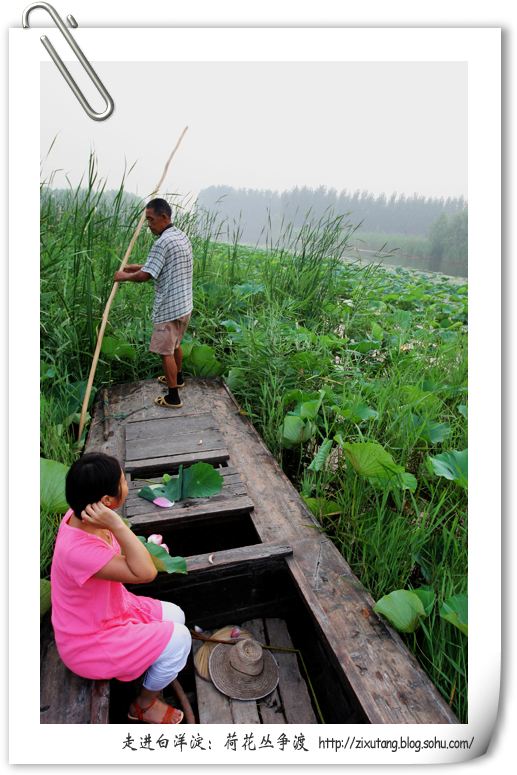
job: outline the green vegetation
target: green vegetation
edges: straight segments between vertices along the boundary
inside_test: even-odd
[[[467,286],[400,268],[386,270],[378,265],[344,261],[354,229],[343,217],[328,213],[295,229],[290,224],[262,250],[242,246],[237,225],[224,244],[214,239],[226,230],[216,216],[176,206],[175,222],[192,238],[195,255],[194,312],[185,345],[185,372],[208,376],[222,375],[245,411],[304,498],[323,531],[329,535],[376,601],[401,589],[411,593],[418,621],[403,637],[460,719],[467,719],[467,638],[466,634],[467,542],[466,450],[467,446]],[[42,384],[41,457],[68,465],[80,451],[75,441],[77,417],[95,343],[96,330],[116,270],[138,217],[137,207],[120,193],[107,206],[92,163],[87,192],[71,191],[56,202],[50,189],[42,188],[41,313]],[[156,376],[156,358],[148,353],[152,287],[128,284],[117,294],[107,332],[113,341],[103,350],[95,385]],[[56,517],[42,509],[42,577],[47,574]],[[138,241],[131,261],[143,261],[153,238],[144,232]],[[420,597],[422,587],[435,597]]]

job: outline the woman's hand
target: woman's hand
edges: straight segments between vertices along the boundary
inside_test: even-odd
[[[81,513],[83,524],[97,528],[109,529],[116,537],[123,555],[116,555],[102,568],[94,574],[94,578],[135,584],[152,582],[156,576],[157,572],[150,554],[144,545],[125,523],[118,514],[101,502],[87,505]]]
[[[96,503],[87,505],[81,513],[83,524],[91,526],[95,528],[101,528],[108,529],[113,532],[117,532],[117,529],[125,526],[119,515],[100,501]]]

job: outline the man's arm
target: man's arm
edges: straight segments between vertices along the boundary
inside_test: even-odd
[[[140,282],[145,282],[151,279],[151,275],[147,272],[146,272],[139,269],[135,271],[131,270],[124,270],[115,272],[114,281],[119,282],[127,281]]]

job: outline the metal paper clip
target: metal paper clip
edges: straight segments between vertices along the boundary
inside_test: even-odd
[[[114,109],[114,102],[71,34],[54,8],[46,2],[36,2],[27,7],[23,12],[22,23],[23,28],[29,28],[28,17],[32,10],[39,8],[47,11],[67,41],[90,78],[102,96],[107,106],[105,110],[99,113],[94,111],[89,104],[65,65],[49,40],[45,35],[40,38],[45,48],[74,93],[89,117],[96,121],[106,120],[112,113]],[[68,15],[67,20],[71,28],[77,28],[78,24],[72,15]]]

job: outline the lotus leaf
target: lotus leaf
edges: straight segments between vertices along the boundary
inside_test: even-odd
[[[132,345],[113,336],[105,336],[102,343],[101,352],[109,359],[113,359],[130,361],[134,361],[137,356],[137,351]]]
[[[320,518],[324,516],[341,514],[342,510],[338,502],[322,498],[314,498],[302,496],[304,501],[314,515]]]
[[[404,468],[396,464],[391,455],[381,445],[376,442],[368,442],[346,443],[340,443],[347,458],[356,472],[362,476],[369,477],[377,477],[383,479],[390,478],[396,473],[404,473]],[[335,438],[338,443],[342,442],[342,437],[338,434]]]
[[[383,597],[374,605],[373,609],[376,613],[381,614],[387,619],[392,626],[400,632],[407,633],[413,632],[419,627],[421,620],[427,616],[421,599],[414,591],[404,590],[396,590]]]
[[[150,486],[148,485],[139,490],[138,495],[143,498],[151,502],[153,502],[156,497],[163,494],[163,487]]]
[[[236,367],[229,370],[228,375],[223,379],[230,390],[234,391],[245,386],[246,375],[245,370],[241,368]]]
[[[158,571],[164,571],[168,573],[174,573],[187,574],[186,559],[180,556],[171,557],[167,551],[160,545],[147,542],[145,537],[139,535],[138,538],[145,546],[152,558],[154,565]]]
[[[234,295],[238,297],[245,297],[253,295],[260,293],[264,291],[264,285],[260,283],[247,282],[239,285],[234,285],[232,289]]]
[[[391,319],[395,326],[403,330],[408,330],[411,326],[412,320],[412,316],[410,312],[405,310],[398,310],[392,313]]]
[[[442,423],[427,422],[420,433],[420,437],[431,444],[436,444],[441,443],[452,433],[452,429],[448,424]]]
[[[233,333],[237,333],[241,332],[241,328],[237,322],[231,319],[220,321],[220,325],[224,327],[229,332]]]
[[[408,490],[412,492],[415,492],[417,485],[417,480],[415,476],[408,472],[403,471],[401,472],[388,473],[382,477],[368,477],[368,480],[372,485],[382,489],[388,489],[392,491],[397,490]]]
[[[415,476],[408,472],[403,471],[401,472],[388,472],[381,477],[368,477],[368,481],[371,485],[380,489],[393,491],[400,490],[408,490],[412,492],[415,492],[417,485],[417,480]]]
[[[288,448],[307,441],[316,431],[316,426],[309,421],[305,421],[300,417],[288,413],[284,420],[281,431],[281,441],[283,446]]]
[[[364,404],[358,403],[348,406],[337,406],[333,407],[338,414],[345,419],[348,419],[357,424],[364,421],[372,419],[377,419],[379,415],[377,411]]]
[[[377,342],[382,342],[384,336],[384,332],[380,325],[378,323],[374,322],[373,322],[371,327],[372,337],[373,339],[379,341]]]
[[[182,487],[183,497],[195,498],[208,497],[212,496],[218,493],[222,490],[223,482],[223,477],[209,463],[199,462],[183,470],[183,478]]]
[[[42,381],[48,379],[53,379],[56,375],[56,369],[51,365],[41,360],[40,361],[40,378]]]
[[[308,467],[309,470],[318,471],[322,470],[324,466],[332,448],[333,444],[332,439],[326,438],[322,443],[319,449],[311,463]]]
[[[323,389],[319,391],[305,392],[298,389],[288,391],[284,395],[282,401],[283,406],[287,407],[294,404],[293,408],[290,410],[289,414],[304,418],[315,419],[318,413],[326,393]]]
[[[435,600],[436,595],[432,587],[428,586],[425,586],[412,590],[420,599],[423,605],[425,611],[426,617],[431,613]]]
[[[190,353],[186,359],[190,370],[196,376],[207,378],[211,378],[219,375],[222,370],[222,366],[215,356],[214,350],[208,344],[194,344]],[[184,349],[184,357],[186,357],[186,353]]]
[[[444,343],[450,343],[454,342],[458,339],[458,335],[457,331],[452,330],[448,329],[440,330],[436,333]]]
[[[182,499],[182,490],[183,468],[182,464],[179,468],[178,475],[169,478],[164,487],[163,492],[159,494],[174,502]]]
[[[313,400],[307,401],[301,403],[293,410],[293,414],[299,414],[300,417],[306,419],[315,419],[318,413],[321,406],[321,398]]]
[[[467,595],[462,594],[448,597],[443,603],[439,612],[441,617],[448,621],[460,630],[463,634],[468,635],[468,599]]]
[[[444,477],[452,481],[455,481],[457,485],[465,489],[468,487],[468,449],[460,451],[449,451],[433,457],[428,457],[429,464],[433,472],[438,476]]]
[[[186,498],[194,498],[209,497],[220,492],[223,485],[223,478],[211,464],[199,462],[185,469],[180,465],[177,477],[164,474],[163,479],[163,484],[147,485],[138,491],[138,496],[155,503],[157,498],[164,498],[173,503]]]
[[[413,426],[418,433],[419,438],[431,444],[437,444],[442,442],[451,434],[452,430],[448,424],[442,423],[437,423],[418,416],[419,415],[412,414],[411,419]]]
[[[68,506],[65,495],[65,481],[68,471],[68,467],[61,463],[56,461],[40,458],[40,504],[42,509],[49,513],[63,513],[67,511]]]

